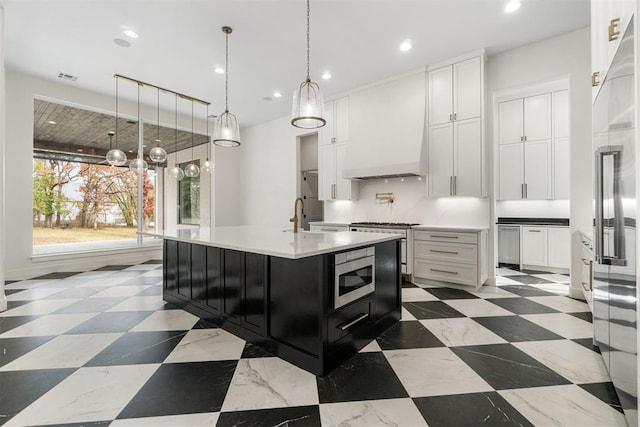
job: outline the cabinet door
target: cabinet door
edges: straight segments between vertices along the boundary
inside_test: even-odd
[[[222,310],[223,296],[223,250],[215,247],[207,247],[206,257],[207,259],[206,284],[206,303],[209,308],[214,310],[216,314],[220,314]]]
[[[244,313],[243,320],[244,326],[249,328],[262,335],[266,332],[266,292],[267,270],[267,256],[250,253],[243,253],[245,259],[244,266],[245,270],[244,279]]]
[[[332,144],[319,146],[318,167],[319,165],[318,173],[319,177],[318,182],[318,200],[332,200],[333,194],[333,187],[336,182],[336,147]]]
[[[554,192],[554,199],[570,199],[570,153],[569,138],[559,138],[554,141],[554,145],[553,168],[554,172],[553,176]]]
[[[429,88],[429,126],[446,123],[451,121],[451,115],[453,112],[453,83],[452,66],[447,66],[438,69],[432,70],[428,72]]]
[[[523,227],[522,240],[522,263],[527,265],[538,266],[548,266],[548,254],[547,250],[548,246],[547,227]]]
[[[482,146],[481,121],[479,117],[477,118],[454,122],[454,174],[455,176],[454,187],[455,196],[482,197]]]
[[[206,301],[207,268],[207,247],[203,245],[191,244],[191,299],[193,303],[200,305],[204,305]]]
[[[335,197],[338,200],[350,200],[355,197],[352,193],[352,187],[354,184],[351,180],[342,178],[342,174],[344,162],[346,156],[347,144],[335,144],[335,162],[336,176],[335,180],[336,184]]]
[[[343,143],[349,141],[349,97],[344,97],[334,101],[334,128],[333,126],[335,143]]]
[[[498,108],[498,140],[499,144],[505,144],[518,143],[522,142],[523,130],[523,99],[514,99],[516,100],[507,101],[499,103]]]
[[[482,101],[481,92],[482,83],[481,68],[481,57],[476,57],[453,65],[453,70],[454,86],[453,84],[454,108],[455,120],[464,120],[472,118],[480,117]]]
[[[332,144],[335,134],[336,124],[336,120],[334,106],[334,102],[332,101],[324,104],[324,109],[323,114],[327,124],[319,129],[318,142],[319,146]]]
[[[553,92],[553,120],[554,138],[562,138],[569,137],[569,107],[568,90]]]
[[[223,297],[223,310],[228,319],[237,323],[242,321],[243,306],[242,295],[243,267],[242,252],[231,250],[224,250],[224,274]]]
[[[499,164],[498,200],[518,200],[523,198],[522,186],[524,177],[523,152],[523,143],[518,142],[514,144],[505,144],[499,146]]]
[[[571,248],[570,231],[568,227],[548,227],[548,264],[550,267],[565,268],[570,268],[571,258]]]
[[[552,199],[551,158],[551,140],[545,141],[529,142],[524,142],[525,198],[533,200]]]
[[[448,123],[429,127],[428,156],[428,168],[429,192],[429,197],[439,197],[452,195],[452,178],[454,174],[453,167],[453,123]]]
[[[524,99],[524,131],[525,141],[536,141],[549,139],[552,137],[551,132],[551,93],[544,94],[528,97]]]

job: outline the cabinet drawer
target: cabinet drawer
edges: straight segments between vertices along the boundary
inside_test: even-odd
[[[413,274],[418,278],[430,279],[466,285],[476,286],[478,281],[478,272],[477,265],[439,262],[419,259],[415,259]]]
[[[414,233],[414,240],[425,240],[442,242],[453,243],[457,243],[478,244],[477,233],[452,232],[446,231],[448,232],[432,231],[416,230]]]
[[[414,246],[415,246],[414,257],[435,261],[454,262],[473,264],[477,264],[477,245],[467,244],[451,244],[429,241],[415,241]]]
[[[366,298],[357,301],[342,308],[328,316],[328,341],[329,345],[333,344],[345,337],[355,330],[365,325],[372,323],[371,314],[371,298]]]

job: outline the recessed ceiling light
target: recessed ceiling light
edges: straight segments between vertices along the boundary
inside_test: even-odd
[[[282,97],[282,95],[279,91],[275,91],[273,94],[273,97],[278,98]]]
[[[266,96],[268,97],[264,97],[263,100],[266,101],[272,101],[272,97]]]
[[[123,32],[125,35],[131,38],[136,38],[140,37],[138,35],[135,31],[128,29]]]
[[[126,40],[120,38],[116,38],[113,40],[116,45],[127,48],[131,46],[130,42],[129,42]]]
[[[326,80],[331,79],[332,76],[330,72],[329,71],[325,71],[322,75],[322,78]]]
[[[408,51],[412,49],[412,42],[409,40],[404,40],[400,45],[399,49],[404,52]]]
[[[510,0],[506,5],[504,11],[507,13],[512,13],[519,9],[521,7],[521,3],[520,0]]]
[[[47,124],[56,125],[57,123],[58,122],[51,120],[47,122],[49,123]]]
[[[220,67],[221,66],[216,66],[214,70],[217,74],[224,74],[225,72],[224,68]]]

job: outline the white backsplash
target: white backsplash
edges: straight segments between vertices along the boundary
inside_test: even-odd
[[[524,217],[539,218],[569,218],[570,210],[570,205],[569,200],[520,200],[516,201],[500,201],[496,203],[496,217],[513,217],[520,218]]]
[[[426,182],[425,178],[410,177],[404,178],[369,180],[360,182],[360,196],[358,200],[350,201],[325,201],[324,206],[324,220],[328,221],[349,223],[359,221],[400,222],[405,222],[432,225],[473,226],[488,226],[490,222],[489,198],[474,198],[448,197],[431,199],[426,197]],[[382,203],[376,199],[376,193],[393,193],[394,203]]]

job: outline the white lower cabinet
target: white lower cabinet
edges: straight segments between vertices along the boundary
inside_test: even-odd
[[[522,240],[522,263],[526,265],[546,267],[548,264],[548,252],[547,248],[548,244],[548,236],[547,227],[538,227],[527,226],[523,227]]]
[[[563,268],[570,268],[571,262],[571,244],[570,229],[567,227],[559,228],[561,227],[548,227],[548,264],[550,267]]]
[[[569,227],[535,226],[523,226],[521,243],[522,253],[522,262],[523,266],[548,267],[563,269],[570,269],[571,261],[571,239]]]
[[[487,231],[474,229],[467,231],[461,231],[457,229],[449,229],[420,227],[414,229],[413,277],[415,283],[444,282],[472,286],[476,288],[482,285],[487,279],[486,257],[487,249]]]

